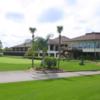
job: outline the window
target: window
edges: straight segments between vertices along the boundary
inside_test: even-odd
[[[56,51],[58,51],[58,45],[56,45],[55,48]]]
[[[53,50],[54,46],[55,45],[50,45],[50,50]]]

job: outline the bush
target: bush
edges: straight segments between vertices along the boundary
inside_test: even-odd
[[[83,65],[84,65],[84,56],[82,54],[80,60],[82,61],[78,64]]]
[[[44,62],[45,62],[45,66],[50,69],[52,68],[56,68],[55,67],[57,64],[57,59],[53,57],[45,57]]]

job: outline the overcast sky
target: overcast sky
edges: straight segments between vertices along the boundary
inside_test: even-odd
[[[31,34],[29,30],[29,27],[36,27],[37,29],[35,36],[41,36],[45,37],[46,35],[51,33],[54,34],[54,37],[58,35],[56,29],[57,31],[56,26],[59,25],[63,25],[64,27],[64,31],[63,29],[62,35],[64,35],[70,38],[71,38],[82,35],[88,32],[97,31],[95,32],[100,32],[100,0],[0,0],[0,40],[2,40],[3,44],[4,47],[8,47],[21,43],[25,41],[25,39],[31,39]]]

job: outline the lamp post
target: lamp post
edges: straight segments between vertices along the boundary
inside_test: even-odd
[[[30,27],[29,29],[32,34],[32,69],[34,66],[34,34],[36,30],[36,28],[34,28]]]
[[[60,63],[61,51],[61,33],[63,29],[63,26],[57,26],[57,31],[59,34],[59,53],[58,64],[58,68],[59,70]]]

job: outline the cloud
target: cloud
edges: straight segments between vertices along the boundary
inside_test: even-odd
[[[61,9],[57,8],[50,8],[45,11],[43,12],[42,13],[39,18],[39,21],[43,23],[44,22],[49,23],[47,22],[53,23],[51,22],[56,22],[62,19],[63,19],[64,15],[64,13]]]
[[[77,0],[65,0],[70,6],[75,5],[77,2]]]
[[[13,12],[10,12],[6,13],[5,17],[9,20],[17,22],[22,22],[24,19],[24,15],[20,13]]]
[[[58,0],[9,0],[0,0],[0,38],[3,42],[5,47],[6,46],[12,46],[22,42],[23,41],[28,38],[31,39],[31,34],[29,30],[29,27],[36,27],[37,29],[35,36],[41,36],[45,37],[48,33],[52,33],[55,35],[53,36],[58,36],[56,25],[63,25],[64,27],[64,31],[63,29],[62,35],[64,35],[71,38],[85,34],[86,32],[99,31],[100,31],[100,27],[99,29],[100,23],[100,9],[99,11],[100,5],[100,0],[59,0],[59,3]]]

